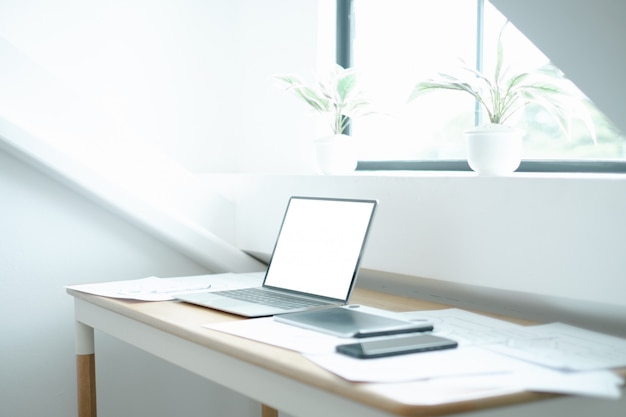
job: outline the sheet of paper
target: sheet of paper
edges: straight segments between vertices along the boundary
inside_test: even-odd
[[[622,367],[626,367],[626,339],[612,336],[560,323],[548,324],[528,327],[529,336],[522,338],[513,338],[504,343],[488,347],[493,351],[556,369],[580,371]]]
[[[384,382],[393,383],[429,380],[436,381],[429,385],[442,393],[449,393],[448,388],[453,388],[453,393],[487,393],[496,390],[503,390],[512,392],[525,390],[589,396],[605,398],[620,398],[621,392],[622,378],[607,370],[584,372],[567,372],[550,369],[513,358],[509,359],[479,347],[467,347],[449,351],[429,352],[375,359],[361,360],[336,354],[316,355],[305,355],[308,359],[322,367],[348,380],[359,382]],[[413,401],[427,403],[433,400],[412,392]],[[397,386],[402,388],[399,392],[406,392],[407,387]]]
[[[589,396],[615,399],[620,398],[623,381],[619,376],[607,370],[603,370],[583,372],[575,372],[559,371],[536,366],[536,369],[521,375],[516,375],[516,379],[521,376],[524,380],[526,389],[533,391],[559,393],[564,394]],[[512,376],[510,384],[514,383]]]
[[[261,285],[264,273],[255,273],[237,274],[233,273],[164,278],[150,277],[134,280],[128,280],[109,282],[84,284],[68,286],[66,288],[97,295],[115,298],[130,299],[145,301],[160,301],[173,300],[175,294],[204,291],[216,291],[228,289],[246,288]]]
[[[458,349],[434,352],[419,353],[385,358],[361,360],[335,353],[335,348],[338,344],[355,342],[360,339],[341,338],[277,322],[270,317],[206,325],[204,327],[297,351],[319,366],[348,380],[368,383],[369,388],[413,404],[434,404],[528,390],[608,398],[620,397],[622,378],[606,370],[591,372],[566,372],[547,368],[490,350],[492,346],[523,338],[543,336],[543,332],[552,332],[559,329],[560,325],[553,328],[540,326],[526,327],[457,309],[414,313],[416,318],[433,320],[437,334],[454,338],[461,342]],[[406,318],[411,318],[411,314],[402,314]]]
[[[456,340],[460,346],[485,346],[495,352],[556,369],[581,371],[622,367],[626,367],[626,339],[611,336],[560,323],[555,323],[533,326],[523,326],[458,309],[448,309],[444,310],[423,311],[404,313],[406,318],[430,318],[433,322],[435,334]]]
[[[303,353],[327,353],[334,352],[337,344],[346,343],[356,340],[349,338],[342,338],[317,332],[278,322],[271,317],[265,317],[224,323],[206,324],[204,327],[273,345]]]
[[[584,372],[573,374],[538,368],[532,368],[529,372],[515,372],[507,373],[463,376],[414,381],[401,383],[367,384],[367,389],[409,404],[420,405],[432,405],[460,401],[470,400],[525,391],[544,392],[612,399],[620,398],[621,392],[620,388],[621,383],[620,378],[608,371]]]
[[[372,359],[359,359],[340,354],[313,355],[309,354],[305,355],[309,360],[343,378],[351,381],[366,382],[392,382],[407,381],[463,375],[476,375],[512,372],[519,366],[518,361],[488,351],[473,347],[418,353]]]
[[[277,322],[270,317],[231,322],[206,324],[203,327],[224,332],[246,338],[304,353],[307,358],[322,367],[346,379],[356,381],[403,381],[452,375],[479,374],[510,371],[517,361],[491,352],[474,348],[458,349],[436,352],[431,352],[368,360],[359,360],[335,353],[335,349],[338,344],[357,342],[359,339],[337,337]]]
[[[453,308],[451,309],[409,312],[403,313],[404,317],[411,320],[427,318],[431,320],[434,327],[433,334],[444,337],[450,338],[457,341],[460,346],[471,346],[505,342],[509,339],[530,337],[532,336],[527,327],[482,315],[459,309]]]
[[[364,385],[365,389],[374,393],[381,394],[406,404],[426,406],[456,402],[474,400],[524,391],[515,387],[494,385],[492,386],[479,384],[474,386],[469,383],[473,380],[479,380],[485,376],[471,376],[473,377],[461,378],[461,382],[455,382],[457,378],[446,378],[397,383],[380,383]]]

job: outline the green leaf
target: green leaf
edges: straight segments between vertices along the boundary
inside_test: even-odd
[[[311,88],[306,86],[302,86],[295,89],[294,91],[303,99],[316,110],[323,112],[328,111],[330,106],[329,100],[325,97],[321,96],[318,92]]]
[[[274,77],[288,85],[286,90],[294,93],[315,110],[327,114],[334,133],[339,133],[343,132],[348,122],[345,116],[353,117],[362,116],[375,113],[367,110],[371,105],[364,97],[362,91],[358,90],[356,71],[351,68],[345,69],[337,64],[333,70],[324,80],[318,80],[314,85],[308,85],[296,76],[290,75],[278,75]]]
[[[356,74],[352,73],[349,73],[339,79],[337,83],[337,87],[336,89],[339,101],[344,102],[350,94],[356,85]]]
[[[550,113],[565,133],[569,135],[571,119],[575,116],[584,122],[595,143],[596,133],[586,97],[582,97],[565,78],[560,70],[550,63],[532,71],[519,73],[509,77],[510,67],[505,64],[505,58],[503,37],[508,21],[502,26],[498,35],[495,69],[493,75],[489,76],[461,62],[460,69],[469,75],[467,79],[462,79],[453,75],[442,73],[418,83],[413,88],[408,98],[409,102],[427,93],[438,90],[448,90],[461,91],[471,95],[483,107],[492,123],[504,123],[519,110],[529,104],[536,104]]]

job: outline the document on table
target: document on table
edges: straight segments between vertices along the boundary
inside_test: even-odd
[[[557,369],[579,371],[622,367],[626,367],[626,339],[612,336],[560,323],[555,323],[532,326],[522,326],[458,309],[448,309],[431,311],[403,313],[405,318],[427,318],[433,320],[434,334],[454,339],[462,346],[483,345],[490,350],[530,362]]]
[[[173,300],[175,294],[204,291],[214,291],[261,286],[264,272],[257,273],[232,273],[177,277],[164,278],[150,277],[140,279],[98,283],[83,284],[68,286],[66,288],[88,293],[107,297],[148,301],[160,301]]]
[[[575,327],[561,323],[553,323],[529,327],[530,337],[509,340],[503,344],[498,344],[488,347],[493,351],[541,365],[557,369],[573,371],[583,371],[622,367],[626,367],[626,339],[616,337]]]
[[[482,375],[514,372],[519,366],[520,361],[500,355],[475,347],[415,353],[388,357],[369,359],[359,359],[339,354],[304,354],[309,360],[326,369],[348,380],[358,382],[397,382],[465,375]]]
[[[620,397],[622,378],[607,370],[584,372],[568,372],[537,365],[537,361],[532,361],[492,350],[492,346],[504,346],[545,337],[545,333],[558,330],[568,334],[580,334],[566,325],[522,326],[458,309],[402,313],[403,318],[432,320],[435,329],[433,333],[459,341],[459,349],[363,360],[337,354],[334,349],[338,344],[355,342],[360,339],[340,338],[276,322],[271,318],[252,319],[218,324],[208,324],[204,327],[301,352],[307,359],[347,380],[374,383],[377,389],[386,390],[385,385],[417,384],[442,393],[476,396],[493,394],[494,390],[498,392],[511,392],[527,390],[615,398]],[[425,403],[436,400],[416,395],[403,385],[407,390],[392,390],[395,396],[406,396]],[[441,381],[454,381],[449,391]]]
[[[342,338],[278,322],[269,317],[222,323],[212,323],[202,326],[212,329],[300,352],[313,362],[348,380],[357,381],[374,381],[379,382],[402,381],[456,375],[493,373],[510,371],[514,360],[488,351],[468,348],[416,354],[369,360],[361,360],[334,353],[338,344],[353,343],[363,339]]]
[[[474,400],[496,396],[522,392],[525,390],[521,387],[493,384],[480,384],[485,376],[467,376],[469,377],[443,378],[396,383],[377,383],[363,384],[362,388],[373,393],[386,396],[406,404],[427,406],[464,401]]]
[[[534,391],[581,395],[608,398],[620,398],[622,379],[612,372],[605,370],[572,373],[550,369],[513,358],[497,354],[481,347],[462,347],[455,350],[428,352],[374,359],[361,360],[338,354],[328,354],[320,355],[304,354],[310,361],[348,380],[358,382],[381,382],[392,383],[422,381],[427,380],[455,381],[458,387],[489,389],[500,388],[512,391],[530,390]]]
[[[616,375],[606,371],[577,373],[573,375],[544,369],[536,369],[529,373],[510,373],[462,376],[403,382],[365,384],[364,388],[375,393],[381,394],[405,403],[417,405],[431,405],[476,399],[525,391],[532,391],[584,396],[609,399],[616,399],[620,397],[620,378]]]
[[[434,329],[432,333],[444,337],[450,338],[457,341],[460,346],[468,346],[483,345],[497,343],[505,343],[507,340],[525,338],[533,336],[527,331],[528,327],[459,309],[455,308],[441,310],[406,312],[402,314],[404,318],[409,320],[426,318],[432,321]]]

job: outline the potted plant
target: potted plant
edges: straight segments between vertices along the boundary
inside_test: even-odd
[[[316,139],[316,148],[317,160],[320,170],[326,174],[346,173],[355,170],[357,162],[356,152],[352,138],[345,133],[350,120],[371,113],[368,109],[370,105],[357,85],[357,77],[354,68],[345,68],[337,64],[328,76],[314,84],[308,84],[295,75],[279,75],[275,76],[286,85],[286,90],[294,93],[316,111],[327,117],[332,131],[332,135]]]
[[[434,77],[418,83],[409,96],[409,102],[426,93],[437,90],[450,90],[463,92],[471,95],[484,110],[490,123],[465,131],[468,142],[468,163],[473,170],[482,175],[503,175],[515,171],[519,166],[521,159],[521,143],[524,132],[507,124],[513,114],[529,104],[539,105],[554,117],[559,126],[568,136],[572,117],[575,114],[581,118],[589,130],[594,141],[596,137],[594,125],[584,99],[573,89],[571,84],[555,66],[548,64],[531,71],[509,74],[510,68],[504,65],[504,55],[502,37],[507,21],[500,31],[497,43],[497,53],[494,74],[490,76],[462,63],[460,76],[442,73]]]

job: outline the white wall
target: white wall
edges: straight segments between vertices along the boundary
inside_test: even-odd
[[[312,77],[316,70],[317,17],[318,1],[256,0],[162,1],[139,0],[98,2],[30,0],[26,2],[13,0],[0,2],[0,36],[17,50],[4,58],[3,62],[14,62],[14,55],[31,64],[26,68],[12,64],[3,66],[0,81],[6,81],[6,93],[0,96],[0,114],[40,136],[60,144],[71,141],[71,148],[84,147],[84,135],[90,135],[89,149],[122,140],[130,144],[145,142],[156,147],[191,171],[228,172],[246,169],[270,171],[312,172],[311,162],[300,148],[307,146],[314,121],[304,106],[282,90],[272,76],[279,73],[292,72]],[[277,143],[281,144],[290,157],[274,150]],[[82,108],[90,106],[89,114]]]
[[[303,114],[273,82],[272,73],[308,71],[315,63],[317,1],[294,2],[289,0],[253,1],[154,1],[140,0],[101,2],[29,0],[0,2],[0,54],[3,63],[0,73],[0,115],[1,127],[14,125],[40,140],[57,145],[79,164],[95,169],[109,169],[110,178],[136,184],[146,177],[146,161],[115,154],[114,149],[135,154],[144,143],[146,160],[176,165],[161,156],[173,157],[189,171],[236,171],[241,163],[280,169],[284,155],[278,153],[258,158],[267,149],[259,134],[280,136],[300,147],[290,136],[302,128],[294,115]],[[208,270],[151,236],[0,151],[0,271],[5,290],[17,294],[4,301],[0,311],[5,320],[0,346],[0,415],[22,417],[37,415],[60,417],[75,415],[75,379],[72,302],[62,286],[71,283],[204,273]],[[104,335],[97,334],[98,409],[100,416],[259,415],[259,405],[153,358]],[[185,198],[178,208],[190,217],[207,216],[215,207],[185,206],[195,203],[178,192],[172,178],[152,167],[154,192],[147,200]],[[263,116],[285,98],[284,110],[269,124]],[[218,227],[226,240],[233,227],[230,215]],[[89,166],[98,151],[107,157],[99,166]],[[286,164],[298,171],[305,165],[290,157]],[[254,123],[243,124],[243,113],[254,115]],[[188,180],[187,173],[175,166],[172,171]],[[285,132],[275,134],[275,124],[283,125]],[[99,188],[85,191],[100,198]],[[248,146],[253,152],[238,152]]]
[[[33,60],[36,64],[83,97],[117,124],[119,131],[136,140],[146,140],[161,147],[165,152],[191,166],[206,164],[217,170],[232,166],[236,159],[231,127],[236,118],[233,110],[238,102],[231,83],[223,81],[237,77],[240,70],[236,48],[237,12],[240,2],[183,0],[174,2],[141,0],[99,2],[31,0],[27,2],[5,1],[0,4],[0,35]],[[57,102],[57,106],[48,106],[51,115],[63,116],[66,98],[61,95],[49,97],[43,93],[43,97],[31,97],[45,100],[46,104]],[[24,74],[24,84],[28,83],[28,74]]]
[[[415,173],[402,175],[293,176],[243,175],[232,177],[230,187],[238,187],[238,246],[265,258],[271,252],[287,200],[292,195],[310,195],[378,199],[380,205],[361,267],[377,272],[366,274],[371,278],[364,285],[465,306],[543,321],[565,321],[626,336],[626,282],[624,275],[626,260],[622,253],[626,226],[626,177],[622,175],[557,175],[517,174],[509,178],[482,178],[469,173]],[[224,184],[229,180],[221,175],[220,182]]]
[[[0,376],[0,415],[15,417],[35,416],[64,417],[76,415],[73,301],[63,288],[67,284],[138,278],[155,275],[164,277],[208,273],[206,269],[123,220],[48,178],[12,156],[0,151],[0,273],[4,296],[0,308],[3,326],[0,341],[0,357],[2,361]],[[179,413],[182,406],[188,416],[207,416],[207,410],[231,411],[238,415],[257,415],[259,405],[201,379],[97,332],[97,368],[100,416],[171,416]]]
[[[274,74],[295,73],[312,81],[317,71],[318,0],[291,1],[287,0],[273,1],[246,0],[241,2],[241,15],[239,24],[240,48],[239,63],[242,69],[241,79],[236,81],[239,101],[237,120],[231,127],[232,135],[238,140],[236,172],[311,173],[315,170],[312,155],[312,141],[317,135],[315,128],[315,117],[308,107],[283,90],[282,85],[272,78]],[[327,3],[335,0],[320,0]],[[213,168],[204,171],[216,172]]]

